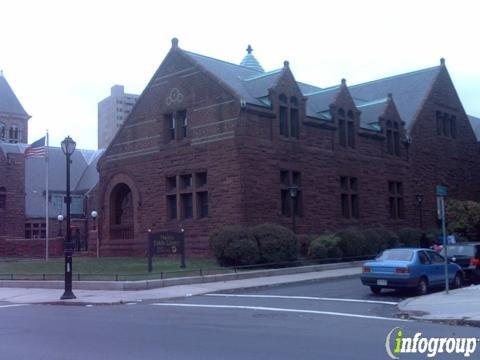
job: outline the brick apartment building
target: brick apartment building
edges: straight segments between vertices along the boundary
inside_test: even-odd
[[[208,234],[222,224],[252,225],[265,222],[274,222],[290,227],[295,213],[297,233],[318,233],[345,227],[383,225],[393,229],[409,226],[428,228],[436,226],[436,206],[435,185],[446,184],[451,198],[480,200],[479,119],[467,116],[450,77],[443,58],[438,66],[351,86],[344,80],[334,87],[321,88],[296,81],[287,61],[279,70],[265,72],[248,47],[245,59],[238,65],[185,51],[178,46],[178,40],[173,39],[171,49],[138,100],[132,112],[98,163],[102,250],[104,254],[139,254],[145,251],[147,231],[185,230],[188,252],[200,254],[206,253]],[[288,191],[294,185],[298,190],[298,196],[292,201]]]

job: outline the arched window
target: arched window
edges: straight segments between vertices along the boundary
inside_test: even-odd
[[[6,209],[6,188],[4,187],[0,187],[0,210],[2,210]]]
[[[387,153],[393,155],[400,156],[400,137],[399,126],[398,122],[388,120],[386,123],[386,137],[387,141],[386,145],[387,149]]]

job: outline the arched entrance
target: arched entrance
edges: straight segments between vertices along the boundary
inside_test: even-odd
[[[128,185],[124,183],[118,183],[111,192],[109,201],[110,217],[109,221],[110,225],[110,239],[132,239],[134,236],[134,212],[132,191]]]

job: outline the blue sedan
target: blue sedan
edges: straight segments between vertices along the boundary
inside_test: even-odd
[[[444,285],[445,279],[444,257],[429,249],[403,248],[384,250],[375,260],[364,263],[361,278],[363,285],[369,286],[372,292],[376,294],[380,293],[382,288],[397,289],[415,289],[419,295],[428,293],[429,288]],[[463,281],[464,275],[461,267],[453,263],[448,263],[448,273],[449,281],[453,288],[457,288],[461,286]]]

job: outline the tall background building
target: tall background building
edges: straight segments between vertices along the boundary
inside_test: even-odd
[[[139,95],[131,94],[126,94],[124,91],[124,86],[120,85],[114,85],[111,89],[111,95],[98,103],[98,149],[107,148],[109,144],[115,135],[117,131],[121,126],[132,110]]]

